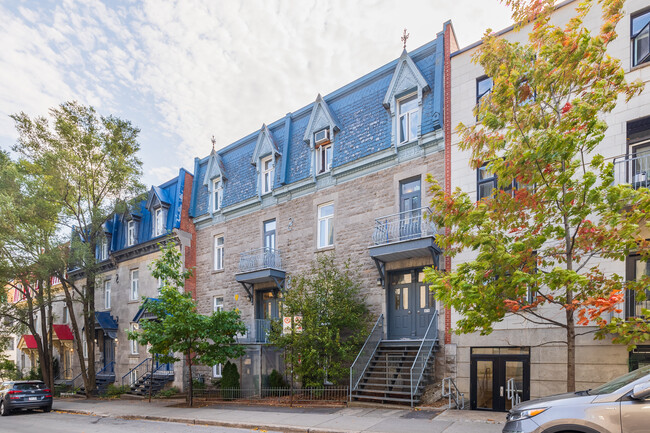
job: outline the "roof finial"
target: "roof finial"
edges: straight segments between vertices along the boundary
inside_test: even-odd
[[[214,153],[215,149],[216,140],[214,135],[213,134],[211,139],[212,145],[212,150]]]
[[[407,29],[405,28],[404,27],[403,36],[402,35],[401,40],[403,43],[403,49],[406,50],[406,47],[407,41],[410,35],[411,34],[407,33]]]

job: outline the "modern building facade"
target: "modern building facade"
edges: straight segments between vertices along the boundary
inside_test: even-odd
[[[469,400],[472,409],[504,410],[512,406],[505,393],[508,379],[515,379],[521,399],[535,398],[566,391],[566,346],[558,342],[566,339],[565,330],[531,323],[511,315],[495,326],[494,332],[488,336],[448,334],[448,354],[455,353],[456,384]],[[479,100],[490,91],[491,82],[480,66],[472,62],[472,58],[482,44],[478,42],[451,54],[450,94],[451,126],[446,137],[451,144],[450,158],[451,190],[459,188],[479,199],[490,195],[496,184],[495,179],[488,178],[469,165],[469,153],[458,148],[459,135],[451,129],[461,122],[468,125],[476,121],[473,110]],[[647,186],[645,174],[649,166],[650,124],[650,94],[647,89],[628,103],[620,101],[616,109],[603,118],[610,126],[597,152],[614,162],[618,182]],[[595,341],[591,334],[577,337],[577,389],[592,388],[637,366],[650,363],[650,347],[641,347],[629,354],[626,347],[612,344],[610,340]],[[619,36],[609,47],[609,55],[620,59],[629,81],[640,80],[648,84],[650,80],[650,66],[648,55],[648,27],[650,12],[647,2],[640,0],[628,0],[625,5],[626,15],[620,22],[616,30]],[[632,280],[647,273],[647,266],[636,257],[629,257],[626,263],[600,261],[604,272],[615,272]],[[556,23],[565,23],[573,16],[578,2],[568,1],[559,4],[551,20]],[[530,24],[517,31],[510,28],[498,33],[499,37],[512,41],[526,42]],[[601,26],[600,8],[595,4],[585,22],[586,26],[596,31]],[[453,259],[452,268],[475,257],[473,252],[465,252]],[[626,315],[636,315],[640,310],[637,302],[628,298],[626,304]],[[454,312],[452,324],[459,318]],[[581,333],[589,329],[579,329]]]

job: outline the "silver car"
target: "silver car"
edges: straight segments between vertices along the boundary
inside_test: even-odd
[[[619,377],[595,389],[551,396],[521,403],[509,411],[503,433],[650,433],[650,365]]]

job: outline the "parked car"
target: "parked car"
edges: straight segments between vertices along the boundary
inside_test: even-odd
[[[4,381],[0,387],[0,416],[6,416],[15,410],[28,409],[41,409],[45,412],[49,412],[52,407],[52,393],[42,381],[33,381]]]
[[[551,396],[521,403],[509,411],[506,424],[503,429],[504,433],[644,433],[650,432],[650,365],[628,373],[594,389]]]

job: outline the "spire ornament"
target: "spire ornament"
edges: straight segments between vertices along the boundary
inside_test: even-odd
[[[214,135],[213,134],[211,139],[212,145],[212,150],[214,153],[215,149],[216,140]]]
[[[401,38],[401,40],[403,43],[403,49],[406,50],[406,47],[407,41],[410,36],[409,32],[408,34],[406,28],[404,28],[403,34]]]

